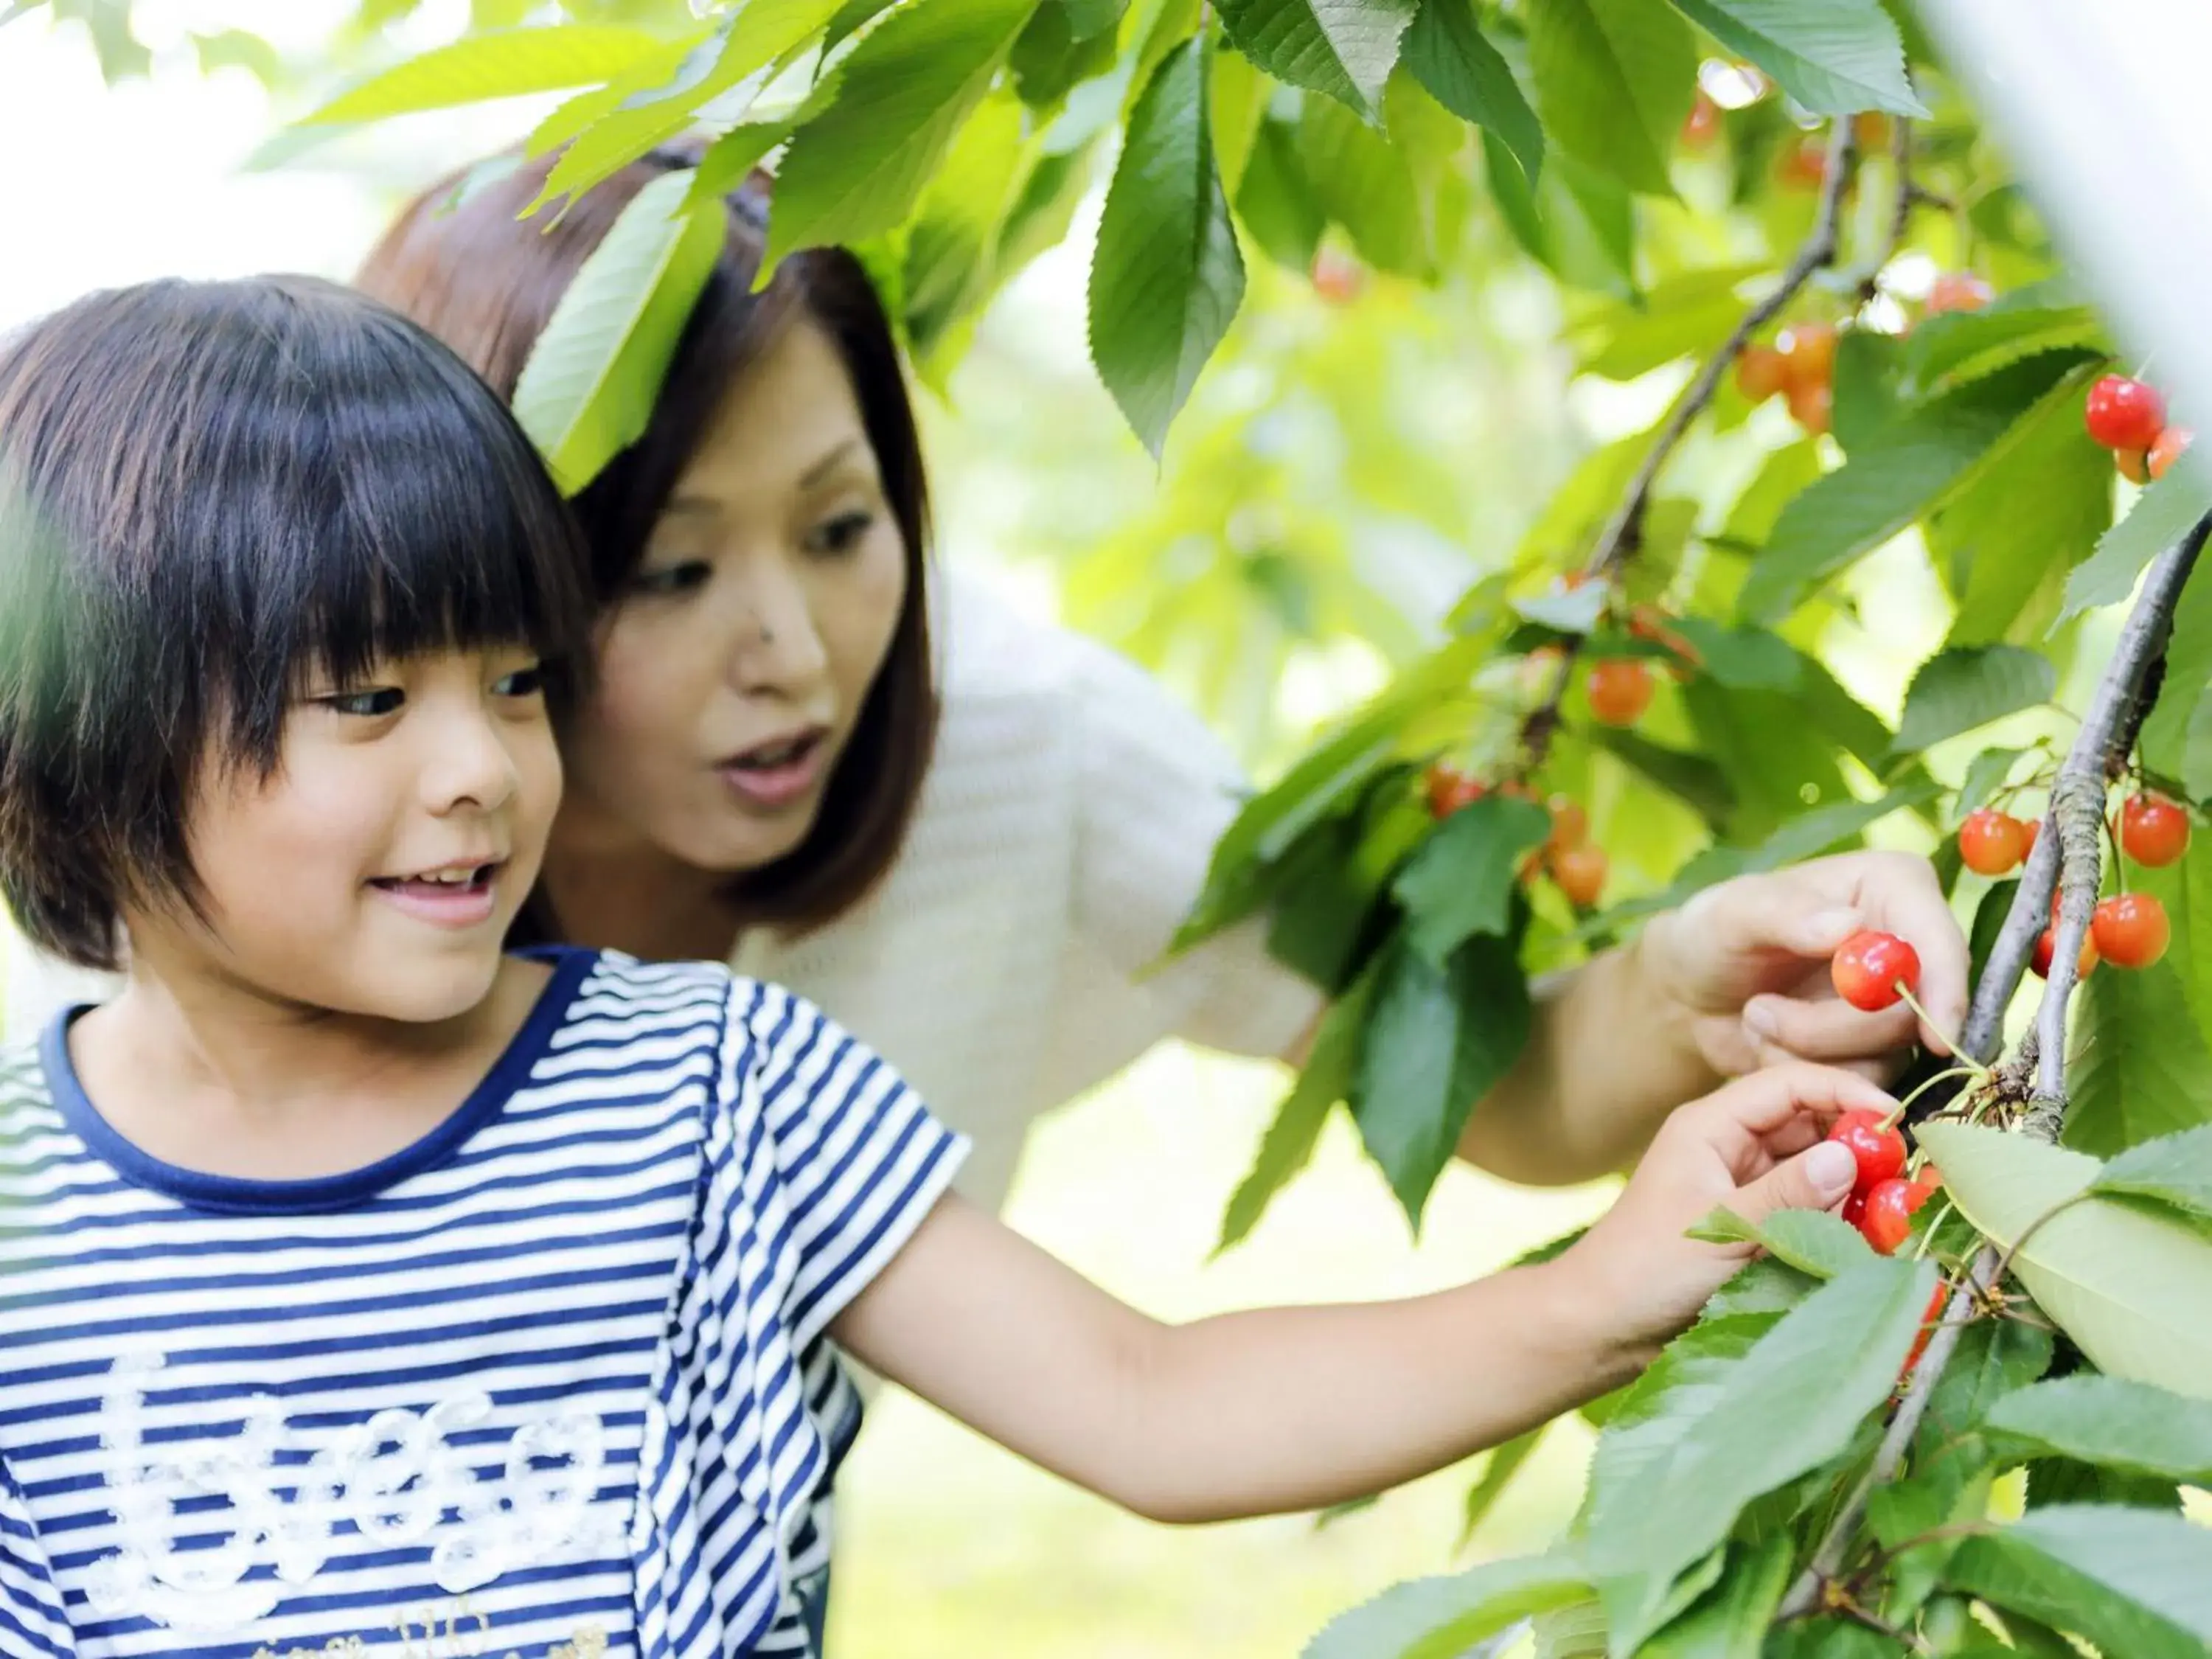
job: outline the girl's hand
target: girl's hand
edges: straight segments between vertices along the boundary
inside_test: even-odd
[[[1856,1168],[1848,1149],[1823,1139],[1831,1122],[1844,1110],[1861,1108],[1887,1112],[1896,1103],[1876,1085],[1852,1072],[1797,1062],[1757,1071],[1676,1110],[1662,1127],[1617,1203],[1558,1263],[1579,1292],[1595,1299],[1595,1316],[1644,1360],[1695,1318],[1704,1304],[1755,1250],[1749,1243],[1713,1244],[1688,1239],[1688,1231],[1722,1204],[1752,1223],[1784,1208],[1831,1208],[1849,1194]]]
[[[1923,967],[1920,996],[1938,1029],[1918,1029],[1920,1042],[1946,1053],[1966,1012],[1968,945],[1927,860],[1899,853],[1871,851],[1834,855],[1773,872],[1740,877],[1704,890],[1679,909],[1654,919],[1635,947],[1652,990],[1678,1006],[1698,1053],[1721,1076],[1738,1075],[1779,1060],[1808,1060],[1848,1066],[1876,1077],[1892,1076],[1920,1022],[1903,1004],[1879,1013],[1856,1012],[1836,995],[1830,980],[1829,958],[1851,934],[1866,927],[1895,933],[1916,948]]]

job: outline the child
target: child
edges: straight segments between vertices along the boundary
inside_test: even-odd
[[[1498,1442],[1629,1376],[1733,1270],[1742,1254],[1682,1236],[1719,1200],[1748,1213],[1837,1201],[1851,1177],[1849,1155],[1816,1144],[1826,1117],[1887,1098],[1851,1074],[1799,1066],[1741,1079],[1674,1116],[1610,1214],[1560,1258],[1415,1301],[1246,1313],[1168,1328],[1115,1303],[945,1190],[963,1148],[881,1063],[799,1000],[707,965],[645,966],[611,953],[503,953],[501,941],[537,870],[560,787],[555,736],[589,643],[572,527],[499,401],[428,336],[358,296],[306,279],[149,286],[82,301],[0,352],[0,885],[34,942],[87,967],[129,966],[117,998],[21,1040],[0,1065],[0,1650],[89,1659],[384,1652],[704,1658],[817,1652],[831,1477],[859,1413],[830,1340],[1020,1453],[1148,1516],[1181,1522],[1312,1507],[1389,1486]]]

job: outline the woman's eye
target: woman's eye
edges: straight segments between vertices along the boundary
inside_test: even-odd
[[[542,665],[533,665],[527,668],[516,671],[503,677],[495,684],[495,694],[503,696],[522,698],[535,697],[544,693],[545,686],[545,672]]]
[[[712,574],[712,566],[705,560],[690,560],[641,570],[634,577],[631,585],[633,592],[647,595],[667,595],[693,592],[704,586]]]
[[[394,713],[404,703],[404,693],[396,688],[376,688],[337,694],[320,699],[325,705],[338,714],[365,718],[378,718]]]
[[[810,551],[826,554],[840,554],[849,550],[864,538],[875,523],[875,514],[863,509],[855,509],[839,514],[819,526],[808,535],[807,544]]]

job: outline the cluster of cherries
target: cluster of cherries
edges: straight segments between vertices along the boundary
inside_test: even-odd
[[[1540,871],[1547,872],[1570,902],[1580,909],[1594,907],[1603,890],[1610,863],[1603,848],[1589,842],[1588,815],[1582,805],[1566,795],[1554,794],[1547,804],[1552,823],[1545,844],[1533,854],[1522,871],[1522,879],[1533,879]],[[1427,799],[1431,817],[1441,821],[1491,793],[1489,785],[1441,762],[1431,767],[1425,780]],[[1531,800],[1534,793],[1524,783],[1511,781],[1501,786],[1501,793]]]
[[[1772,345],[1747,345],[1738,356],[1735,374],[1739,390],[1753,404],[1760,404],[1778,394],[1784,396],[1792,417],[1808,433],[1821,434],[1830,430],[1832,410],[1833,369],[1838,336],[1834,325],[1809,321],[1783,330]]]
[[[2113,452],[2118,471],[2137,484],[2161,477],[2193,441],[2190,428],[2168,425],[2166,402],[2158,390],[2138,380],[2111,374],[2097,380],[2089,392],[2085,409],[2085,425],[2092,440]]]
[[[2077,963],[2077,973],[2085,975],[2102,959],[2124,969],[2143,969],[2162,958],[2171,941],[2171,922],[2160,899],[2148,893],[2119,893],[2098,903]],[[2185,808],[2156,793],[2140,793],[2124,802],[2113,830],[2122,854],[2148,869],[2170,866],[2185,854],[2191,830]],[[1986,807],[1970,814],[1959,829],[1960,857],[1966,868],[1986,876],[2003,876],[2017,867],[2033,849],[2039,825]],[[2057,898],[2054,895],[2054,925],[2039,935],[2031,963],[2036,974],[2047,978],[2055,948]]]
[[[1940,1178],[1925,1165],[1917,1178],[1906,1179],[1907,1148],[1893,1115],[1858,1109],[1841,1115],[1827,1137],[1845,1146],[1855,1159],[1857,1176],[1842,1213],[1881,1254],[1893,1254],[1911,1233],[1912,1216],[1940,1187]],[[1917,987],[1921,963],[1911,944],[1892,933],[1866,929],[1848,939],[1832,960],[1832,980],[1842,999],[1863,1012],[1881,1012],[1910,998]]]

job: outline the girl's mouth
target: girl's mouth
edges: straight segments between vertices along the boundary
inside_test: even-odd
[[[495,903],[495,888],[499,861],[472,865],[453,865],[410,876],[371,878],[370,886],[391,899],[404,913],[438,926],[457,929],[477,926],[492,916]]]

